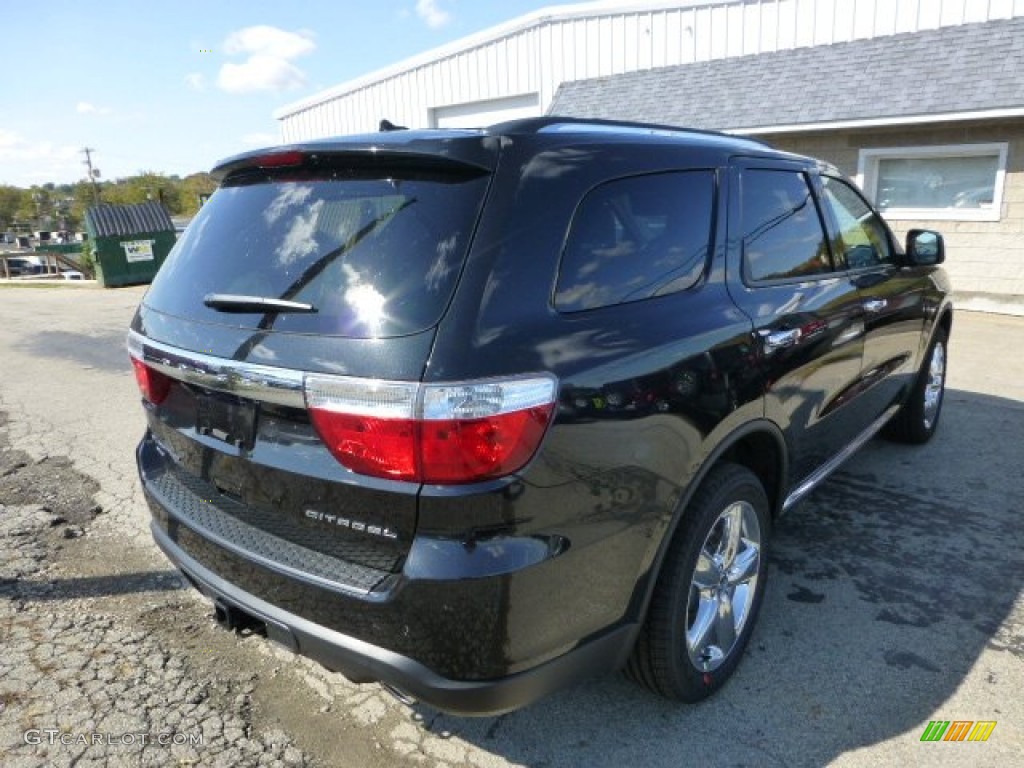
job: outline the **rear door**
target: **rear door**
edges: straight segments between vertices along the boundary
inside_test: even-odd
[[[891,232],[879,216],[850,182],[837,176],[823,174],[822,179],[822,204],[835,248],[837,261],[845,266],[860,295],[865,314],[864,356],[861,386],[866,409],[871,420],[881,417],[912,381],[916,371],[924,321],[923,285],[916,275],[900,268]]]
[[[752,320],[766,380],[765,415],[787,433],[790,452],[790,483],[798,483],[840,451],[864,428],[864,419],[854,393],[861,370],[864,341],[864,313],[857,285],[835,261],[814,191],[816,183],[815,171],[800,163],[749,160],[733,165],[729,223],[730,239],[730,287],[734,300]]]

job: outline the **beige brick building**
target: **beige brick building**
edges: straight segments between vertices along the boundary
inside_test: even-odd
[[[776,146],[795,152],[827,159],[871,192],[870,179],[865,178],[863,152],[878,148],[894,149],[904,147],[951,147],[1006,144],[1006,163],[998,212],[988,220],[959,220],[956,210],[939,218],[888,211],[886,216],[896,235],[902,239],[909,228],[928,228],[943,232],[949,255],[946,267],[953,281],[959,305],[1008,312],[1024,312],[1024,117],[914,126],[896,126],[878,129],[771,135],[765,132],[763,138]]]

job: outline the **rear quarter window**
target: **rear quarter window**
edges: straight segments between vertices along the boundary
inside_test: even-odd
[[[580,203],[572,221],[562,256],[554,300],[556,310],[569,313],[636,301],[684,290],[695,284],[703,273],[710,248],[715,191],[715,176],[712,170],[695,170],[628,177],[605,183],[591,190]]]

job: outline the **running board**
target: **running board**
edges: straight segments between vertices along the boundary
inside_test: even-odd
[[[900,405],[893,405],[888,409],[865,430],[838,453],[802,481],[787,497],[783,503],[782,508],[783,513],[787,511],[800,501],[881,430],[885,425],[899,409]]]

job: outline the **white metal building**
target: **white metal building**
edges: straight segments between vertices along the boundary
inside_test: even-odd
[[[411,128],[484,126],[509,119],[547,114],[628,119],[731,131],[761,138],[780,148],[827,159],[858,180],[901,237],[911,227],[937,228],[945,234],[948,256],[946,264],[961,306],[1024,313],[1024,0],[650,0],[646,2],[598,2],[548,8],[347,83],[280,110],[282,139],[287,142],[376,130],[382,117]]]
[[[407,127],[470,127],[545,113],[561,83],[683,64],[905,33],[1024,15],[1024,0],[693,0],[622,2],[596,2],[550,7],[462,39],[283,107],[276,113],[284,142],[375,130],[383,117]]]

